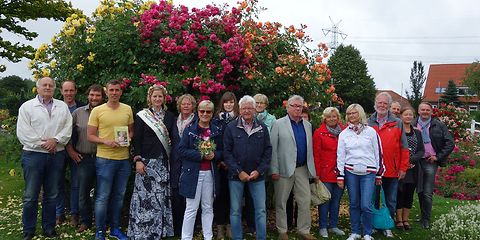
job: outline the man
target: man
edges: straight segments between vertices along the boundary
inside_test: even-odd
[[[62,175],[59,182],[59,192],[56,201],[56,225],[62,224],[65,220],[65,178],[66,166],[69,165],[70,167],[70,203],[71,225],[75,227],[78,225],[79,203],[79,194],[77,170],[77,166],[68,155],[65,160],[65,166],[62,172]],[[61,83],[61,93],[63,97],[63,100],[67,105],[71,114],[78,107],[85,105],[74,98],[77,94],[77,90],[75,82],[71,80],[67,80]]]
[[[424,175],[419,181],[418,185],[421,186],[417,189],[421,212],[421,218],[420,223],[424,229],[428,229],[430,221],[432,205],[432,199],[436,172],[439,166],[445,166],[449,154],[453,151],[455,144],[453,138],[445,124],[441,122],[437,119],[432,117],[432,106],[426,102],[422,102],[418,108],[419,117],[414,121],[413,125],[417,127],[421,130],[425,151],[423,158],[419,161],[421,172],[420,176]]]
[[[401,104],[397,101],[393,101],[391,104],[390,111],[395,117],[400,118]]]
[[[64,102],[53,98],[56,85],[53,79],[46,77],[37,81],[36,85],[38,95],[34,98],[22,104],[19,110],[17,125],[17,137],[23,146],[22,159],[22,164],[25,186],[22,217],[23,231],[23,239],[28,240],[34,238],[37,219],[38,198],[41,186],[43,187],[42,210],[42,225],[43,235],[47,237],[56,237],[55,224],[55,200],[58,194],[58,184],[64,164],[65,153],[64,147],[70,139],[72,127],[72,118],[67,106]]]
[[[277,120],[274,124],[271,131],[272,157],[271,166],[272,180],[274,181],[276,220],[276,225],[279,232],[279,239],[284,240],[288,239],[287,229],[286,203],[293,187],[293,189],[298,208],[297,231],[304,240],[317,239],[310,234],[311,222],[311,215],[310,208],[311,194],[309,184],[309,178],[316,178],[313,156],[312,145],[312,125],[307,121],[303,121],[302,116],[302,109],[304,104],[304,100],[301,96],[295,95],[289,98],[287,108],[287,115]]]
[[[397,198],[398,180],[403,178],[410,165],[409,160],[409,154],[408,145],[402,121],[394,116],[389,110],[392,102],[392,97],[386,92],[381,92],[376,96],[374,108],[376,112],[368,119],[368,125],[374,128],[380,137],[382,143],[382,147],[385,170],[386,170],[382,178],[382,185],[385,195],[386,204],[393,219],[395,219],[395,215]],[[389,238],[393,237],[392,230],[385,230],[384,235]]]
[[[80,222],[81,224],[78,231],[80,233],[88,229],[92,226],[92,209],[93,211],[90,195],[90,191],[93,187],[95,175],[96,144],[92,143],[87,140],[87,125],[91,111],[95,107],[103,103],[105,96],[103,89],[100,85],[94,84],[88,88],[87,93],[88,104],[85,106],[77,108],[72,114],[73,120],[72,140],[67,144],[66,149],[69,156],[72,160],[77,169],[77,178],[79,190],[79,206]]]
[[[269,132],[267,126],[255,118],[255,101],[253,97],[246,95],[240,99],[239,103],[240,111],[240,117],[228,124],[224,133],[224,160],[227,166],[228,172],[231,211],[230,212],[230,220],[232,231],[232,239],[237,240],[243,239],[242,223],[241,218],[243,193],[245,185],[247,185],[252,196],[255,219],[256,239],[266,239],[266,204],[265,175],[268,170],[272,152],[272,147],[270,141]]]
[[[95,207],[96,239],[105,240],[106,220],[107,216],[109,217],[110,231],[110,236],[120,239],[127,239],[126,235],[120,230],[121,211],[123,204],[123,200],[131,168],[129,160],[129,146],[120,145],[115,139],[115,131],[121,128],[128,128],[128,137],[133,138],[133,113],[131,107],[120,102],[120,98],[122,94],[121,85],[121,81],[117,80],[111,80],[106,85],[108,100],[106,103],[94,108],[91,112],[88,123],[87,132],[87,139],[91,142],[97,144],[96,167],[96,196]],[[107,215],[107,208],[109,211]]]

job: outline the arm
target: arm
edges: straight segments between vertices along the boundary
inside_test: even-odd
[[[321,156],[322,140],[320,132],[320,129],[317,129],[314,134],[312,141],[313,145],[313,151],[315,167],[317,171],[316,172],[317,176],[319,176],[319,172],[320,166]]]
[[[224,161],[227,166],[228,170],[237,175],[241,173],[243,170],[239,164],[238,164],[233,155],[234,147],[233,134],[232,136],[231,129],[227,126],[224,132],[223,140],[224,144]]]
[[[336,166],[337,174],[337,182],[341,182],[343,185],[344,179],[344,169],[346,158],[346,148],[344,138],[344,134],[341,133],[339,136],[337,150],[337,168]]]
[[[272,127],[272,129],[270,133],[270,138],[272,149],[272,154],[271,159],[270,170],[272,175],[272,179],[276,177],[278,179],[279,170],[278,155],[278,144],[279,126],[279,121],[275,121]]]
[[[28,110],[24,109],[24,105],[22,105],[19,110],[19,113],[17,121],[17,125],[16,130],[17,136],[22,145],[23,145],[28,148],[37,148],[41,146],[42,142],[41,135],[37,133],[30,123],[30,116],[27,111]]]
[[[443,143],[443,148],[441,149],[436,150],[436,156],[439,161],[445,161],[449,154],[453,151],[455,144],[454,140],[448,129],[445,124],[439,122],[439,125],[443,135],[442,139]],[[432,141],[434,141],[433,138]]]
[[[203,160],[200,152],[195,148],[194,143],[195,145],[194,137],[193,137],[189,135],[190,131],[190,127],[189,127],[184,130],[182,139],[181,140],[179,144],[179,154],[182,159],[182,161],[187,161],[200,162]]]
[[[62,121],[63,127],[60,132],[57,133],[54,138],[58,140],[58,144],[59,143],[65,146],[69,141],[72,135],[72,117],[67,107],[66,107],[62,110],[64,110],[63,117],[66,118]]]
[[[134,160],[135,160],[142,157],[142,153],[144,138],[143,136],[145,124],[137,114],[135,117],[134,127],[135,137],[132,138],[133,148],[133,152]]]
[[[400,148],[400,171],[404,173],[403,174],[404,175],[409,168],[410,166],[410,160],[409,162],[410,155],[408,147],[408,143],[405,132],[403,124],[401,121],[397,121],[397,127],[399,127],[401,131]],[[402,176],[399,177],[403,178]],[[402,173],[398,173],[401,174],[402,174]]]
[[[264,145],[264,150],[261,157],[261,161],[258,166],[257,169],[258,173],[259,171],[260,176],[262,176],[267,172],[271,161],[272,151],[272,145],[271,145],[269,133],[265,125],[265,132],[264,130],[265,137],[264,135],[264,140],[263,147]]]
[[[377,181],[381,180],[385,170],[385,167],[383,161],[383,152],[381,140],[377,132],[374,129],[374,136],[372,140],[375,157],[377,165],[377,169],[376,178]]]
[[[423,141],[421,134],[422,133],[418,130],[414,129],[417,140],[416,152],[412,154],[412,156],[410,160],[410,164],[414,164],[414,165],[418,163],[420,159],[424,156],[425,151]]]

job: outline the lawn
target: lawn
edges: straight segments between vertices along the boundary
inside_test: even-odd
[[[4,161],[0,156],[0,239],[5,240],[16,239],[20,239],[22,235],[21,215],[23,183],[22,174],[22,170],[19,162],[11,161]],[[415,198],[415,204],[412,210],[411,223],[413,230],[406,232],[402,232],[394,230],[395,239],[433,239],[430,235],[430,231],[421,229],[419,224],[416,220],[419,218],[419,211],[418,202]],[[434,199],[433,217],[432,222],[440,215],[449,211],[453,206],[466,203],[468,201],[463,201],[443,198],[436,195]],[[80,234],[76,233],[75,229],[67,224],[57,227],[57,231],[60,235],[62,239],[92,239],[94,234],[93,231]],[[342,214],[340,218],[339,227],[349,232],[349,220],[347,216]],[[312,232],[320,239],[318,235],[318,221],[316,218],[316,208],[312,210],[312,215],[314,216]],[[276,239],[277,236],[275,230],[269,229],[268,239]],[[386,239],[379,233],[373,235],[377,239]],[[38,222],[37,231],[37,235],[41,233],[40,225]],[[346,239],[346,237],[332,237],[328,239]],[[347,202],[343,200],[343,209],[347,208]],[[295,234],[289,234],[291,239],[295,239]],[[35,239],[44,239],[41,237],[37,236]],[[253,239],[251,236],[246,239]],[[13,174],[12,168],[16,172]]]

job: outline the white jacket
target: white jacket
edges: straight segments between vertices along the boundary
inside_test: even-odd
[[[383,175],[384,169],[382,157],[381,143],[376,131],[372,128],[366,125],[364,129],[358,136],[353,130],[348,127],[341,132],[339,136],[337,151],[337,170],[338,172],[337,181],[343,181],[344,177],[344,171],[346,170],[355,174],[363,175],[372,172],[376,173],[378,179]],[[358,166],[363,167],[366,172],[360,173],[355,172]]]
[[[62,101],[53,98],[53,104],[50,116],[46,107],[36,97],[22,104],[19,110],[16,132],[19,140],[23,146],[23,150],[38,152],[48,153],[48,151],[41,147],[42,140],[52,138],[58,139],[58,143],[56,149],[58,151],[64,150],[65,146],[70,139],[72,131],[72,117],[67,105]]]

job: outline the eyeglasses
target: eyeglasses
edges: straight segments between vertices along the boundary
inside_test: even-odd
[[[257,105],[263,104],[262,105],[267,103],[265,102],[256,102]]]
[[[360,112],[350,112],[345,114],[349,115],[348,116],[357,114]]]
[[[303,106],[301,105],[296,105],[290,104],[290,107],[295,108],[303,108]]]
[[[249,111],[254,110],[254,108],[248,107],[243,107],[245,108],[240,108],[241,111],[245,111],[248,110]]]
[[[197,111],[201,114],[206,114],[204,113],[208,114],[211,114],[212,112],[212,110],[199,110]]]

